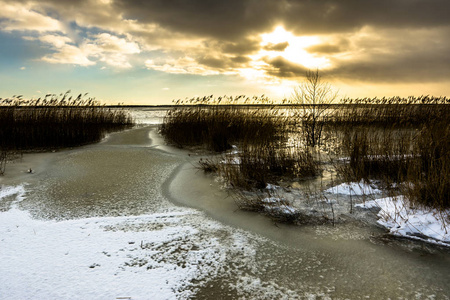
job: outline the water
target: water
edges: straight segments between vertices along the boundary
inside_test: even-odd
[[[8,167],[7,172],[0,183],[4,186],[13,186],[27,181],[25,198],[20,202],[2,201],[2,211],[13,209],[15,204],[22,210],[30,212],[35,220],[57,220],[62,224],[83,218],[98,220],[120,220],[120,225],[108,225],[103,228],[143,233],[142,239],[161,228],[171,228],[182,233],[163,243],[153,243],[149,239],[140,247],[135,245],[126,252],[129,262],[125,267],[117,265],[121,275],[140,271],[139,288],[129,290],[130,295],[138,290],[149,295],[157,289],[141,279],[150,276],[155,265],[161,267],[173,264],[191,273],[172,288],[173,297],[206,299],[215,297],[222,299],[250,298],[269,299],[321,298],[344,299],[449,299],[450,259],[449,250],[417,242],[386,237],[383,229],[353,220],[335,227],[328,225],[298,227],[276,224],[260,214],[238,211],[234,201],[214,178],[204,175],[194,167],[198,158],[195,154],[165,146],[158,136],[155,125],[142,126],[123,132],[113,134],[99,144],[56,152],[25,155],[23,159]],[[131,226],[131,219],[143,215],[155,216],[146,223]],[[160,116],[146,115],[140,111],[143,120],[157,120]],[[60,280],[49,275],[41,275],[47,280]],[[23,172],[31,167],[34,174]],[[183,228],[190,228],[184,234]],[[7,298],[0,293],[0,299]],[[69,298],[78,298],[76,294]]]

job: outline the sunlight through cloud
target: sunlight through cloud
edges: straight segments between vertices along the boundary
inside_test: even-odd
[[[307,68],[320,68],[320,69],[328,67],[330,64],[327,58],[323,57],[317,57],[308,53],[305,49],[311,46],[316,45],[321,43],[320,37],[314,36],[296,36],[290,32],[286,31],[283,26],[277,26],[272,33],[266,33],[261,35],[262,41],[261,46],[264,48],[254,58],[259,58],[265,56],[273,58],[280,56],[291,62],[299,64]],[[287,43],[286,47],[281,51],[276,51],[266,50],[268,45],[279,45],[283,43]]]

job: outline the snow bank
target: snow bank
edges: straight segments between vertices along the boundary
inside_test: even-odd
[[[433,210],[427,210],[410,207],[407,200],[402,196],[394,198],[385,198],[373,200],[362,204],[357,204],[356,206],[367,208],[377,207],[380,208],[378,223],[389,229],[392,234],[426,240],[429,242],[440,243],[450,243],[450,224],[448,221],[448,215],[450,215],[450,210],[443,213]]]
[[[362,195],[377,194],[382,192],[381,190],[374,188],[362,180],[359,182],[343,183],[339,185],[330,188],[324,191],[325,193],[336,194],[351,195],[349,194],[356,195]]]

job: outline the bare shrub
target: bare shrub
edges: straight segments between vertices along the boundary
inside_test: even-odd
[[[321,143],[322,131],[328,115],[331,104],[336,100],[338,96],[337,92],[333,90],[330,84],[323,82],[318,70],[313,71],[309,70],[306,74],[306,81],[295,88],[292,97],[292,104],[301,105],[302,111],[301,109],[302,114],[297,116],[301,123],[303,131],[304,129],[307,144],[313,147]]]

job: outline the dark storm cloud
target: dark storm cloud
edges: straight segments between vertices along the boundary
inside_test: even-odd
[[[219,46],[223,52],[231,54],[240,54],[242,55],[247,54],[251,54],[258,51],[260,48],[260,40],[258,39],[253,39],[245,38],[240,40],[231,42],[225,42],[219,43]]]
[[[284,18],[285,24],[288,28],[302,34],[309,33],[313,34],[320,33],[326,33],[343,32],[356,30],[365,26],[372,26],[382,28],[422,28],[449,25],[448,11],[450,11],[450,1],[444,0],[379,0],[375,1],[367,0],[351,0],[341,1],[337,0],[323,1],[301,1],[290,0],[286,1]]]
[[[114,0],[109,4],[92,0],[42,0],[36,1],[6,0],[11,3],[33,4],[33,10],[60,21],[66,27],[65,34],[70,37],[72,24],[76,24],[88,31],[110,32],[119,37],[133,39],[149,49],[161,49],[164,53],[177,52],[181,56],[192,57],[196,62],[220,71],[249,66],[249,55],[261,51],[260,34],[271,32],[276,25],[283,25],[286,30],[294,32],[298,36],[313,35],[334,36],[326,43],[312,46],[306,49],[309,53],[330,59],[332,67],[330,73],[341,77],[369,81],[386,81],[393,82],[449,79],[450,65],[448,54],[450,50],[450,19],[448,15],[450,8],[449,0],[282,0],[230,0],[224,1],[200,0]],[[266,71],[269,75],[280,77],[295,77],[304,75],[305,68],[281,57],[265,61],[270,65]],[[287,42],[266,46],[265,50],[283,51],[288,46]],[[368,30],[367,37],[361,40],[357,33]],[[183,43],[175,44],[183,39]]]
[[[265,58],[265,62],[269,65],[265,71],[270,75],[278,77],[286,78],[293,77],[300,77],[305,75],[308,69],[301,65],[292,62],[280,56],[272,59]]]
[[[335,43],[329,43],[314,45],[309,47],[304,50],[306,50],[310,53],[321,54],[332,54],[347,51],[349,50],[350,44],[348,40],[346,39],[341,39],[341,40]]]
[[[450,79],[450,58],[447,53],[441,52],[431,56],[427,53],[413,54],[408,54],[400,56],[395,55],[379,55],[376,59],[368,58],[360,60],[355,60],[344,62],[336,62],[336,67],[326,73],[337,78],[344,78],[367,82],[390,83],[419,82],[423,83],[428,82],[437,82]]]
[[[205,56],[200,58],[196,61],[201,64],[211,68],[223,70],[224,71],[243,66],[251,60],[248,57],[244,56],[222,57],[224,56],[218,57]]]
[[[342,52],[342,50],[340,46],[339,45],[331,44],[321,44],[317,45],[311,46],[305,49],[310,53],[323,54],[328,54]]]
[[[155,22],[165,27],[176,31],[208,37],[229,40],[247,36],[253,33],[269,30],[273,27],[274,23],[281,12],[281,8],[278,1],[262,0],[247,0],[241,1],[236,0],[226,1],[194,0],[190,1],[184,0],[175,0],[171,1],[161,0],[148,1],[144,0],[119,0],[114,2],[118,10],[122,12],[125,18],[135,19],[141,22]]]
[[[136,19],[141,22],[155,22],[173,30],[224,39],[232,39],[250,34],[270,30],[276,23],[284,23],[287,28],[302,34],[331,33],[356,30],[367,25],[378,27],[413,28],[420,28],[446,25],[450,24],[448,13],[450,9],[450,0],[349,0],[345,1],[337,0],[320,1],[298,0],[234,0],[222,1],[200,0],[175,0],[171,1],[161,0],[148,1],[144,0],[115,0],[115,4],[120,12],[127,18]]]
[[[356,42],[353,46],[360,55],[351,57],[346,59],[340,59],[339,56],[331,59],[333,67],[331,71],[336,77],[354,79],[369,82],[387,82],[391,83],[410,82],[434,82],[450,79],[450,40],[446,37],[450,36],[450,27],[431,30],[419,30],[415,31],[395,30],[380,31],[378,36],[361,41]]]
[[[159,0],[150,1],[138,0],[115,0],[115,8],[126,18],[136,20],[141,23],[155,23],[173,32],[201,37],[216,43],[220,52],[242,56],[258,51],[260,47],[258,41],[247,39],[259,33],[269,32],[277,25],[282,24],[288,31],[292,31],[297,35],[329,34],[348,36],[356,33],[364,28],[371,28],[374,32],[383,31],[389,35],[391,30],[401,37],[396,41],[394,36],[377,37],[381,40],[385,38],[391,42],[375,46],[379,51],[372,51],[369,46],[351,42],[354,53],[367,52],[365,58],[349,57],[345,60],[334,60],[333,73],[345,77],[373,81],[390,80],[397,83],[404,79],[420,81],[425,74],[429,78],[436,78],[446,74],[450,68],[441,48],[434,49],[432,40],[418,38],[425,43],[415,45],[401,38],[402,32],[427,31],[445,28],[450,28],[450,18],[446,15],[450,8],[450,1],[446,0],[334,0],[320,1],[298,0],[235,0],[221,1],[199,0],[175,0],[171,1]],[[271,67],[266,71],[270,75],[280,77],[294,77],[304,75],[304,68],[280,57],[269,61]],[[338,42],[313,46],[306,50],[315,55],[332,55],[350,50],[350,45]],[[212,67],[216,66],[221,67],[233,65],[228,61],[221,62],[203,59],[202,63]],[[406,43],[408,49],[398,49],[402,43]],[[424,47],[429,49],[424,52],[419,49]],[[441,43],[447,44],[441,35]],[[373,39],[373,44],[380,41]]]

